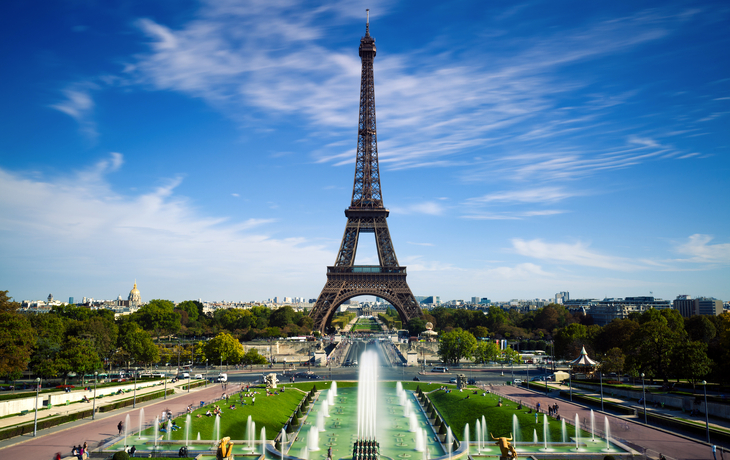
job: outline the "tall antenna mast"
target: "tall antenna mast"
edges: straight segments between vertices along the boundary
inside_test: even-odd
[[[366,23],[366,36],[369,36],[369,9],[366,9],[366,16],[367,14]]]

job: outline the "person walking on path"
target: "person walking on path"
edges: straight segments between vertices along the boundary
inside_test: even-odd
[[[122,434],[123,426],[123,422],[121,421],[120,420],[117,426],[118,430],[118,434],[120,435]]]

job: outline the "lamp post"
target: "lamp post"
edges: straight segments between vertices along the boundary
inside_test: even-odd
[[[604,411],[603,389],[602,384],[602,371],[599,371],[600,384],[601,398],[601,410]]]
[[[702,382],[702,386],[705,390],[705,430],[707,433],[707,442],[709,445],[710,441],[710,416],[707,410],[707,381],[703,380]]]
[[[164,382],[165,387],[164,388],[164,395],[163,399],[167,399],[167,375],[165,375]]]
[[[642,396],[644,408],[644,414],[645,424],[648,424],[647,419],[646,407],[645,388],[645,383],[644,379],[645,375],[644,373],[641,373],[642,381]]]
[[[40,384],[40,378],[36,378],[36,391],[35,408],[34,427],[33,434],[34,438],[37,434],[37,422],[38,400],[38,396]]]
[[[206,359],[206,377],[205,375],[206,386],[207,388],[208,380],[208,359]]]
[[[179,339],[178,341],[178,345],[177,349],[178,353],[178,360],[177,373],[179,376],[180,372],[180,357],[181,343]]]
[[[94,398],[92,410],[92,420],[95,420],[95,413],[96,393],[96,389],[98,378],[98,372],[97,370],[94,374],[95,378],[94,391]]]
[[[133,403],[133,408],[136,408],[136,391],[137,373],[137,367],[135,367],[134,370],[134,374],[135,378],[134,382]]]
[[[572,368],[573,367],[569,368],[569,384],[570,400],[572,403]]]
[[[191,379],[191,375],[189,371],[188,376],[188,393],[190,393]],[[192,372],[192,369],[191,370]]]
[[[527,363],[527,369],[526,367],[527,376],[526,378],[527,382],[527,386],[528,390],[530,388],[529,369],[529,363]]]

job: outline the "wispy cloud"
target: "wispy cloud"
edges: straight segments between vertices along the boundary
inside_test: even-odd
[[[78,83],[61,91],[65,99],[49,106],[70,116],[78,123],[80,132],[93,141],[98,135],[95,121],[93,120],[94,102],[90,92],[98,86],[94,84],[85,82],[83,83]]]
[[[464,178],[476,179],[495,172],[494,161],[502,162],[507,177],[574,177],[592,171],[619,168],[645,161],[651,157],[585,149],[568,152],[565,147],[525,154],[526,165],[512,150],[499,157],[507,139],[533,151],[536,143],[602,126],[602,114],[633,99],[637,91],[603,94],[594,90],[584,95],[579,93],[594,82],[571,79],[560,73],[565,66],[618,53],[667,37],[678,24],[691,19],[694,14],[657,10],[640,11],[634,15],[596,22],[526,40],[509,37],[501,37],[512,53],[503,56],[484,50],[483,42],[463,43],[473,57],[454,59],[453,43],[430,42],[406,55],[392,52],[376,59],[378,118],[381,122],[380,157],[382,167],[393,169],[474,165],[465,155],[488,148],[495,150],[483,168],[470,167]],[[340,164],[351,159],[353,146],[337,147],[339,140],[351,136],[351,126],[356,117],[360,62],[352,47],[337,50],[326,46],[328,33],[343,25],[353,26],[353,18],[363,21],[354,5],[296,9],[295,2],[223,2],[205,2],[196,19],[175,29],[146,18],[136,24],[149,40],[149,52],[141,53],[128,67],[128,74],[138,82],[157,88],[184,92],[207,100],[243,122],[281,113],[304,117],[313,130],[312,135],[332,137],[331,146],[314,152],[315,160]],[[558,95],[572,94],[577,103],[569,111],[560,106]],[[373,12],[387,12],[386,4],[369,5]],[[372,32],[377,35],[377,17],[372,18]]]
[[[507,203],[534,203],[557,202],[571,197],[576,196],[577,192],[570,192],[560,187],[538,187],[534,188],[516,190],[495,192],[478,197],[472,198],[466,201],[473,203],[494,203],[498,202]]]
[[[562,243],[549,243],[540,239],[526,240],[516,238],[511,240],[512,244],[512,250],[521,255],[538,259],[573,265],[592,267],[623,271],[633,271],[646,268],[646,262],[607,255],[590,249],[589,245],[580,241],[572,244]]]
[[[400,214],[422,214],[438,216],[444,213],[445,209],[444,205],[440,203],[431,201],[424,202],[403,206],[397,206],[391,207],[391,210]]]
[[[715,265],[717,264],[726,265],[730,265],[730,243],[725,243],[709,244],[715,238],[711,235],[701,234],[693,234],[685,242],[677,244],[675,248],[676,252],[689,258],[679,262],[686,262]]]

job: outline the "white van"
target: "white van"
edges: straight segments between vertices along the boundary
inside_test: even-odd
[[[430,371],[433,372],[444,373],[448,372],[448,368],[444,367],[435,367]]]
[[[222,373],[217,377],[216,381],[219,382],[227,382],[227,374],[223,373]]]
[[[179,374],[178,378],[181,379],[186,379],[190,378],[190,374],[188,372],[184,372],[180,374]]]

